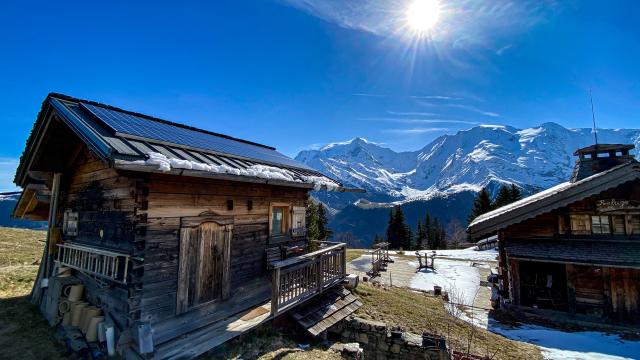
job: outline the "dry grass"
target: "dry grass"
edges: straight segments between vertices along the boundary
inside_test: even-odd
[[[426,332],[443,336],[449,340],[449,345],[455,350],[466,352],[468,339],[472,338],[471,349],[472,354],[498,359],[525,359],[529,360],[542,359],[540,351],[532,345],[513,341],[479,328],[474,328],[469,324],[450,315],[445,309],[441,299],[399,288],[379,288],[363,284],[356,290],[365,305],[358,311],[358,316],[365,318],[384,322],[391,326],[399,326],[405,330],[419,334]]]
[[[0,228],[0,340],[1,358],[42,359],[63,359],[63,350],[53,339],[54,332],[42,317],[37,308],[28,303],[26,297],[30,291],[39,266],[34,263],[40,259],[45,237],[45,232],[20,229]],[[469,332],[469,325],[450,316],[444,309],[441,300],[403,289],[394,288],[386,290],[362,285],[357,292],[365,304],[358,314],[363,317],[383,321],[392,326],[400,326],[417,334],[425,331],[451,337],[453,345],[460,347]],[[296,342],[269,327],[265,326],[227,344],[204,358],[247,359],[336,360],[342,357],[317,345],[306,351],[298,350]],[[540,352],[533,346],[512,341],[486,331],[477,329],[472,351],[479,355],[494,354],[497,359],[541,359]],[[359,257],[367,250],[359,249],[347,249],[347,262]]]
[[[27,297],[31,290],[38,268],[35,262],[40,259],[44,244],[45,232],[21,229],[5,228],[0,228],[0,347],[1,351],[0,358],[31,359],[61,359],[63,350],[53,339],[54,331],[43,318],[37,308],[28,302]]]
[[[360,257],[364,254],[365,254],[367,250],[363,249],[347,249],[346,261],[349,262],[350,262]]]
[[[203,359],[234,359],[285,360],[339,360],[343,358],[338,354],[316,345],[304,351],[298,348],[298,344],[289,337],[277,331],[268,323],[221,346],[210,354],[200,357]]]

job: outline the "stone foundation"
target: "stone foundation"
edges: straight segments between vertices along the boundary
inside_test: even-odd
[[[444,339],[439,337],[427,334],[419,335],[399,330],[389,330],[385,323],[367,320],[350,316],[334,326],[328,331],[332,334],[340,337],[340,341],[344,343],[356,342],[360,344],[363,350],[365,359],[391,359],[448,360],[449,356]]]

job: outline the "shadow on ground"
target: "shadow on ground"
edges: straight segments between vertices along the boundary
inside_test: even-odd
[[[63,359],[65,349],[55,341],[54,336],[55,332],[41,315],[37,307],[33,306],[28,300],[27,296],[20,297],[4,298],[0,299],[0,358],[7,359]]]

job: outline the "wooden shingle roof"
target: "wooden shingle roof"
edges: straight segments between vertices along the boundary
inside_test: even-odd
[[[633,268],[640,268],[640,243],[634,241],[624,240],[617,241],[608,239],[581,239],[577,240],[567,239],[549,241],[536,239],[528,241],[511,241],[506,244],[506,253],[509,258],[524,260],[535,261],[570,263],[594,266],[599,266]]]

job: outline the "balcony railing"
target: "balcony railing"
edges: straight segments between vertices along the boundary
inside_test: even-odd
[[[272,263],[272,292],[271,311],[274,316],[303,302],[321,293],[325,290],[342,281],[346,275],[346,244],[340,243],[319,242],[321,249],[307,254]]]

